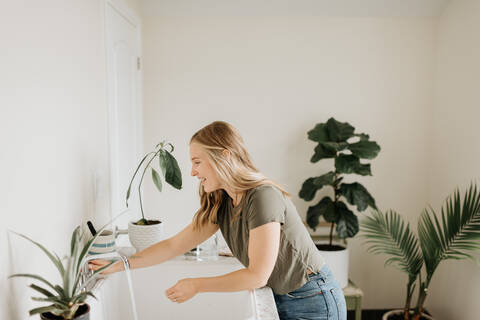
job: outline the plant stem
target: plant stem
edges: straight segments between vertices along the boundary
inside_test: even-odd
[[[404,320],[408,320],[410,319],[410,315],[409,311],[410,311],[411,300],[413,293],[414,289],[414,285],[416,277],[415,276],[413,277],[409,275],[409,281],[407,285],[407,296],[404,308]]]
[[[419,291],[419,295],[417,305],[416,312],[414,316],[413,320],[419,320],[423,313],[423,306],[427,296],[428,286],[429,285],[425,282],[423,283],[422,283]]]
[[[141,161],[134,173],[131,179],[128,189],[130,189],[131,186],[138,171],[145,160],[150,154],[155,153],[153,152],[148,152]],[[128,197],[126,200],[126,205],[128,208]]]
[[[138,190],[140,206],[142,217],[143,220],[145,220],[143,208],[142,198],[141,193],[141,188],[145,173],[146,173],[146,171],[149,167],[151,162],[156,158],[158,154],[162,149],[163,148],[160,148],[149,161],[145,167],[142,174],[141,179],[138,186]]]
[[[334,174],[334,181],[333,179],[334,185],[333,184],[334,194],[334,199],[333,204],[335,209],[336,208],[336,204],[339,197],[338,195],[338,191],[337,189],[338,187],[335,182],[337,181],[337,172],[335,169]],[[333,242],[333,231],[335,223],[333,222],[332,221],[330,232],[329,246],[331,247]]]
[[[329,246],[332,246],[333,235],[333,231],[335,223],[332,222],[331,224],[330,233],[330,239]]]

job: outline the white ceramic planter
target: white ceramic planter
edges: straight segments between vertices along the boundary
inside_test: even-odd
[[[382,320],[390,320],[389,317],[395,315],[401,315],[403,314],[403,310],[392,310],[386,313],[382,316]],[[435,319],[425,314],[423,314],[422,317],[426,319],[433,320]],[[413,314],[413,311],[410,311],[410,314]]]
[[[132,222],[129,222],[128,229],[129,239],[131,243],[135,248],[137,252],[143,250],[152,245],[161,241],[163,236],[163,223],[156,224],[152,225],[136,225]]]
[[[327,251],[319,250],[320,254],[322,255],[333,274],[339,283],[341,288],[345,288],[348,284],[349,255],[349,251],[348,248],[344,248],[344,250],[336,251]],[[319,242],[315,244],[320,244]]]

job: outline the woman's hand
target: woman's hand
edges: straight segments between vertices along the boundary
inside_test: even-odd
[[[195,280],[196,279],[187,278],[178,281],[174,286],[165,291],[167,297],[173,302],[181,303],[186,301],[190,299],[196,295],[198,291]]]
[[[111,261],[102,259],[95,259],[97,260],[93,260],[89,261],[88,265],[89,269],[95,271],[111,263]],[[109,267],[100,272],[101,275],[108,275],[123,270],[123,266],[120,266],[120,261],[117,261],[117,262],[113,264]]]

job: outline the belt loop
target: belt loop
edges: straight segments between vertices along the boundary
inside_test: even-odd
[[[327,278],[327,274],[323,271],[323,269],[326,265],[325,263],[323,267],[322,265],[322,267],[319,271],[320,276],[321,274],[322,282],[325,283],[326,283]]]

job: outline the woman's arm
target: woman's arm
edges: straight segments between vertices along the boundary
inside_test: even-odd
[[[252,290],[266,285],[275,265],[278,254],[280,241],[280,223],[276,222],[271,222],[250,230],[248,247],[249,267],[220,276],[213,277],[186,279],[181,280],[174,286],[166,291],[167,297],[173,301],[178,302],[183,302],[189,299],[199,292],[227,292],[247,290]]]
[[[144,268],[164,262],[184,253],[190,250],[210,237],[219,229],[218,225],[212,223],[208,223],[197,230],[194,231],[193,224],[190,224],[181,231],[172,237],[157,243],[129,257],[130,269]],[[123,271],[123,264],[119,261],[111,266],[111,267],[101,272],[101,274],[111,274],[119,271]],[[103,260],[92,260],[89,264],[91,270],[96,270],[111,262]]]

